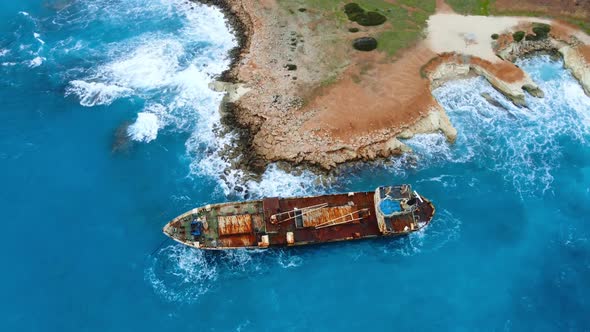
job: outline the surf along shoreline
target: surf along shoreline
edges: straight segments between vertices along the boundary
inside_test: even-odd
[[[457,133],[444,110],[433,97],[431,91],[445,82],[473,75],[483,76],[499,91],[517,105],[525,106],[525,92],[541,99],[544,94],[529,77],[513,63],[515,59],[538,52],[560,53],[566,65],[590,96],[590,38],[582,32],[559,21],[539,18],[464,16],[449,12],[448,7],[439,8],[428,19],[428,36],[403,50],[390,61],[371,52],[355,54],[354,59],[346,63],[327,84],[318,84],[317,77],[311,77],[306,83],[287,87],[293,90],[301,89],[306,98],[293,97],[286,101],[282,100],[281,89],[274,90],[271,102],[258,102],[253,99],[268,99],[269,84],[259,82],[269,79],[274,84],[298,80],[294,73],[311,64],[304,62],[304,66],[292,64],[299,56],[293,53],[282,59],[271,59],[269,63],[275,61],[273,69],[287,68],[278,75],[269,75],[261,70],[256,58],[273,37],[285,39],[277,34],[265,32],[263,38],[254,35],[256,29],[269,30],[262,15],[252,16],[254,5],[250,0],[196,0],[201,3],[215,6],[223,12],[239,44],[229,52],[230,67],[211,85],[212,89],[225,93],[220,109],[223,128],[221,135],[231,132],[237,134],[233,146],[226,146],[220,154],[235,168],[245,170],[259,176],[263,173],[269,163],[278,163],[286,169],[299,165],[317,172],[330,172],[342,164],[380,159],[412,151],[400,140],[410,138],[417,134],[441,132],[453,143]],[[391,104],[393,111],[411,105],[413,109],[402,117],[392,118],[387,115],[375,118],[377,122],[385,122],[381,127],[370,124],[361,128],[345,128],[361,134],[361,139],[348,138],[337,125],[330,130],[314,127],[315,123],[331,126],[331,121],[338,121],[326,111],[312,109],[322,102],[344,96],[337,90],[349,80],[348,87],[359,83],[371,85],[375,80],[361,78],[355,81],[355,77],[363,75],[364,65],[367,72],[378,71],[387,65],[397,70],[408,68],[411,83],[409,88],[417,88],[399,105]],[[461,17],[469,20],[488,21],[479,32],[459,32],[463,27],[444,28]],[[545,36],[535,37],[538,25],[550,25],[550,32]],[[285,31],[284,27],[293,28],[293,22],[274,21],[269,24]],[[298,45],[308,36],[290,35],[287,40]],[[262,1],[259,8],[270,9],[274,2]],[[515,40],[515,31],[524,32],[522,40]],[[300,13],[312,12],[311,8],[298,8]],[[403,63],[408,58],[416,58],[408,63]],[[313,20],[307,20],[306,25],[314,24]],[[305,134],[293,135],[293,131]],[[251,76],[248,71],[258,73]],[[253,37],[257,37],[253,46]]]

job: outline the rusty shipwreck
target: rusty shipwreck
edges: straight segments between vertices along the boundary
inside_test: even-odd
[[[354,192],[319,196],[284,198],[275,197],[258,200],[207,205],[193,209],[175,218],[164,227],[163,232],[176,241],[195,248],[216,250],[246,248],[261,248],[294,246],[389,236],[394,237],[401,236],[418,231],[428,225],[435,212],[434,204],[406,185],[380,187],[370,192]]]

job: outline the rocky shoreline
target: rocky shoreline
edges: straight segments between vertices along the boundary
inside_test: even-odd
[[[248,49],[250,40],[249,35],[251,28],[251,24],[249,20],[249,16],[241,9],[239,7],[233,6],[231,0],[189,0],[191,1],[218,8],[223,14],[237,41],[237,46],[230,50],[228,55],[230,59],[230,64],[228,69],[219,76],[218,80],[222,82],[233,83],[238,83],[237,78],[234,72],[237,64],[240,61],[242,52]]]
[[[448,81],[472,75],[482,76],[514,103],[521,106],[525,105],[525,92],[542,99],[543,93],[526,73],[512,63],[516,59],[530,53],[544,51],[560,53],[565,65],[581,83],[586,92],[590,94],[590,66],[585,43],[575,36],[578,32],[555,23],[550,38],[518,42],[512,39],[511,31],[498,31],[499,40],[491,42],[496,58],[483,58],[459,51],[437,53],[419,45],[412,50],[422,55],[415,62],[422,65],[419,70],[423,79],[414,85],[424,90],[413,94],[422,101],[410,99],[410,104],[415,110],[387,125],[380,129],[369,122],[367,129],[355,128],[356,124],[351,122],[349,127],[359,135],[345,135],[337,125],[326,129],[316,124],[323,120],[329,125],[335,121],[318,111],[322,101],[330,98],[333,88],[324,86],[307,67],[293,64],[294,60],[305,62],[306,58],[292,52],[284,57],[274,49],[268,49],[271,58],[264,58],[264,47],[276,44],[274,39],[291,41],[299,53],[311,52],[300,44],[315,37],[308,31],[297,35],[293,33],[285,35],[292,20],[275,17],[266,22],[260,17],[251,15],[254,10],[278,10],[250,0],[197,0],[202,3],[216,6],[223,11],[238,40],[238,46],[230,52],[231,66],[211,87],[216,90],[226,92],[221,108],[223,130],[219,134],[237,133],[234,146],[226,147],[222,153],[234,168],[241,169],[260,175],[269,163],[280,163],[291,166],[298,165],[317,170],[331,171],[341,164],[357,161],[369,161],[411,151],[401,140],[410,138],[417,134],[442,132],[451,143],[455,140],[457,133],[445,111],[431,95],[431,90]],[[340,68],[340,81],[346,82],[342,75],[349,75],[353,82],[358,72],[355,63],[384,62],[382,58],[361,55],[346,63],[347,68]],[[518,28],[531,31],[530,21]],[[381,123],[387,116],[375,119]],[[412,64],[401,68],[417,67]],[[297,89],[305,92],[299,95]],[[403,63],[403,58],[396,63]]]

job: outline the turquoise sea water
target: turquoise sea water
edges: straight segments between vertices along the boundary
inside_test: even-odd
[[[416,153],[385,162],[344,169],[334,185],[320,185],[313,173],[287,174],[271,165],[260,182],[248,182],[247,188],[253,197],[371,189],[381,184],[409,182],[437,204],[437,216],[431,225],[422,232],[400,240],[380,240],[297,249],[247,252],[203,253],[165,241],[160,228],[176,214],[205,203],[240,198],[234,187],[241,173],[224,171],[228,164],[217,152],[231,137],[217,138],[213,133],[219,122],[217,109],[221,96],[206,87],[228,64],[227,51],[236,44],[217,10],[179,0],[25,0],[0,3],[0,208],[2,212],[0,331],[240,331],[303,330],[524,331],[588,331],[590,327],[590,100],[560,62],[542,56],[518,62],[547,93],[544,99],[528,98],[529,108],[515,108],[482,79],[457,80],[434,91],[460,133],[456,144],[448,146],[440,135],[425,135],[408,140]],[[479,94],[486,91],[505,105],[505,109],[490,106]]]

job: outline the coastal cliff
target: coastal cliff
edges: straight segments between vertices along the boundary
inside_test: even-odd
[[[589,92],[590,74],[587,35],[554,21],[529,18],[506,18],[463,16],[452,13],[438,13],[428,17],[426,35],[391,55],[387,49],[364,52],[353,49],[350,44],[359,36],[382,36],[388,27],[366,27],[354,22],[343,23],[333,18],[334,11],[304,7],[298,2],[235,0],[202,1],[222,8],[236,31],[239,47],[232,52],[232,66],[212,86],[215,90],[227,92],[223,107],[224,123],[240,133],[238,144],[243,156],[242,166],[260,171],[270,162],[284,161],[293,164],[307,164],[329,170],[343,163],[358,160],[372,160],[412,151],[402,141],[418,134],[440,132],[452,143],[458,134],[444,110],[432,96],[431,90],[447,81],[471,75],[481,75],[517,105],[525,105],[525,93],[541,98],[543,93],[526,73],[512,63],[517,58],[535,51],[557,51],[563,56],[565,65]],[[535,21],[553,27],[549,36],[535,40],[514,41],[513,32],[522,30],[531,35]],[[227,152],[231,158],[237,158],[240,152]],[[491,38],[496,33],[499,39]]]

